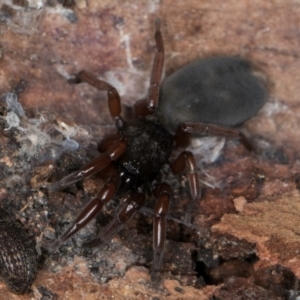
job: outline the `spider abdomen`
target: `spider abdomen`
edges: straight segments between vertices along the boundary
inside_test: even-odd
[[[173,138],[171,134],[166,131],[163,127],[151,121],[143,120],[135,121],[125,124],[123,128],[121,128],[120,133],[126,138],[128,145],[126,150],[119,161],[130,173],[144,177],[148,177],[159,171],[163,164],[167,162],[172,150],[173,142]]]
[[[265,102],[267,98],[267,91],[260,72],[255,70],[250,62],[242,58],[226,56],[218,56],[197,60],[183,67],[166,78],[161,86],[159,104],[155,113],[160,123],[172,133],[174,134],[179,124],[186,122],[198,122],[228,127],[239,125],[255,115]]]

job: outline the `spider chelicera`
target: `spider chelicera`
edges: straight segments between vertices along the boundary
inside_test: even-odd
[[[185,148],[188,144],[190,134],[222,136],[232,138],[240,138],[248,148],[248,142],[239,131],[227,127],[239,125],[256,114],[266,100],[266,93],[263,83],[252,71],[250,64],[243,59],[228,56],[211,58],[196,61],[176,72],[165,80],[160,90],[160,84],[164,62],[164,47],[159,21],[157,19],[155,37],[156,49],[147,99],[138,100],[133,107],[135,118],[126,122],[121,116],[121,101],[117,90],[109,84],[84,71],[79,72],[71,82],[76,83],[85,82],[96,88],[107,92],[109,111],[117,126],[117,133],[106,137],[99,145],[100,155],[77,171],[48,186],[49,190],[61,189],[99,171],[107,175],[107,181],[94,199],[92,199],[80,213],[69,228],[55,241],[47,245],[47,249],[54,250],[91,221],[112,198],[121,199],[113,220],[105,227],[100,230],[96,238],[85,245],[92,246],[108,241],[119,232],[138,211],[150,212],[153,217],[153,256],[152,279],[156,278],[161,266],[165,247],[166,231],[166,221],[169,217],[168,212],[172,189],[167,182],[157,183],[158,175],[163,165],[168,163],[173,147]],[[195,202],[201,198],[201,189],[194,155],[189,151],[184,151],[170,164],[173,174],[187,173],[191,197],[186,209],[184,224],[191,225],[191,216]],[[152,186],[152,195],[158,199],[154,211],[143,208],[148,196],[146,188]]]

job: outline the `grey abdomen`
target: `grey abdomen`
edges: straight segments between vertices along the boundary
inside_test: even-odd
[[[219,56],[215,57],[197,60],[178,70],[163,81],[160,92],[160,99],[156,114],[161,124],[174,134],[178,125],[184,122],[198,122],[212,124],[229,127],[239,125],[255,115],[265,102],[267,98],[267,91],[264,84],[261,79],[254,74],[250,63],[242,58],[234,57]]]

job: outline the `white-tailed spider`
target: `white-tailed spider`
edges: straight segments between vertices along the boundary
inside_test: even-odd
[[[240,132],[229,127],[239,125],[257,113],[265,102],[267,93],[263,83],[248,61],[237,57],[221,56],[197,60],[179,70],[166,79],[160,87],[164,63],[164,45],[160,28],[160,20],[156,20],[155,38],[156,48],[147,99],[136,101],[133,108],[135,119],[126,122],[121,116],[121,103],[119,94],[113,86],[84,71],[79,72],[73,81],[75,83],[85,82],[98,89],[107,92],[110,115],[114,119],[118,133],[106,137],[99,146],[100,155],[77,171],[48,186],[49,190],[61,189],[98,172],[109,175],[106,182],[96,197],[89,202],[66,231],[46,248],[50,250],[56,249],[93,219],[112,198],[119,198],[120,202],[113,220],[105,227],[100,230],[96,238],[85,245],[92,246],[108,241],[117,234],[136,213],[143,209],[148,197],[153,196],[157,198],[157,203],[153,211],[153,256],[152,279],[156,278],[162,264],[166,235],[166,223],[170,200],[172,196],[172,188],[167,182],[157,183],[158,175],[163,165],[168,163],[173,147],[185,148],[188,144],[190,134],[203,135],[210,135],[241,139],[248,148],[247,141]],[[201,190],[196,163],[193,153],[189,151],[184,151],[170,164],[173,174],[187,173],[191,197],[187,206],[183,224],[191,225],[191,216],[195,202],[201,198]],[[146,188],[149,184],[152,188],[152,195],[147,195]]]

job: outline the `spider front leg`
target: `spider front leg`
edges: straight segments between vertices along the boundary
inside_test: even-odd
[[[97,238],[86,243],[83,245],[89,247],[93,247],[99,244],[108,242],[125,227],[125,224],[130,221],[133,217],[140,209],[140,208],[144,206],[146,198],[144,194],[140,193],[135,193],[131,195],[127,195],[120,201],[122,202],[119,207],[118,211],[112,221],[98,233]]]
[[[186,212],[184,221],[187,225],[191,223],[191,217],[195,202],[201,198],[201,190],[199,178],[197,171],[197,165],[193,154],[188,151],[183,151],[171,165],[172,172],[176,175],[185,172],[187,172],[191,197],[191,198],[186,208]]]
[[[153,264],[152,268],[151,277],[152,281],[156,281],[159,279],[157,275],[161,268],[162,261],[165,248],[166,230],[166,216],[168,212],[171,195],[171,189],[169,185],[165,183],[161,183],[158,188],[158,201],[156,205],[154,210],[153,225]]]
[[[106,184],[102,188],[98,194],[96,198],[92,199],[81,212],[74,221],[72,225],[54,242],[50,243],[45,243],[44,248],[51,252],[56,251],[59,246],[75,234],[81,229],[87,225],[101,210],[105,204],[109,202],[112,198],[118,186],[117,182],[115,178],[110,178]]]

